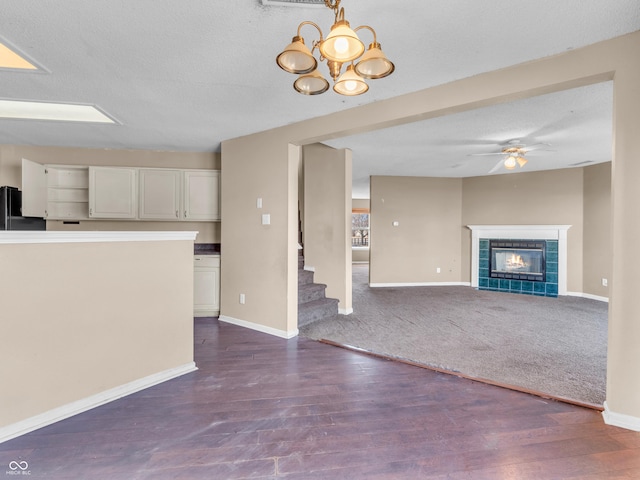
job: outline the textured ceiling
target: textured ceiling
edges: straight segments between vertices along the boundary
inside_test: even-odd
[[[637,0],[495,0],[479,2],[472,0],[404,0],[342,0],[351,27],[364,24],[374,26],[386,55],[397,65],[393,76],[372,82],[368,94],[347,99],[330,91],[318,97],[299,96],[291,87],[294,77],[277,68],[274,58],[290,41],[300,21],[313,20],[327,32],[334,17],[329,9],[313,6],[264,6],[260,0],[225,1],[193,0],[182,2],[163,0],[2,0],[0,37],[43,68],[44,72],[28,73],[0,70],[0,98],[94,104],[119,121],[118,126],[0,119],[0,144],[189,151],[219,151],[221,141],[391,97],[554,54],[640,30],[640,8]],[[520,139],[528,143],[547,142],[554,151],[532,156],[526,170],[559,168],[586,161],[595,163],[611,160],[611,84],[601,84],[407,125],[375,133],[333,140],[329,145],[350,148],[354,151],[354,197],[367,197],[369,174],[453,176],[485,175],[496,163],[496,157],[468,155],[497,151],[507,140]],[[308,43],[315,37],[313,28],[302,32]],[[361,36],[366,45],[372,40],[364,30]]]

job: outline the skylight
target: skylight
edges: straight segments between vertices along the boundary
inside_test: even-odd
[[[24,101],[8,100],[0,100],[0,118],[40,120],[60,121],[83,122],[113,124],[118,123],[94,106],[90,105]]]

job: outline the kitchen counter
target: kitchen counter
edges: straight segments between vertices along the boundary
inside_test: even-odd
[[[0,364],[8,366],[1,374],[3,390],[0,400],[0,443],[69,416],[195,370],[193,358],[193,247],[197,232],[179,231],[141,232],[98,231],[78,232],[38,231],[0,231],[0,264],[2,268],[2,328],[12,340],[4,342],[0,353]]]
[[[204,243],[200,244],[194,244],[194,255],[220,255],[221,251],[219,243]]]

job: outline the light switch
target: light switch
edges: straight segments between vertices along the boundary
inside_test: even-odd
[[[392,225],[395,227],[399,226],[399,222],[397,221],[393,221]]]
[[[270,223],[270,214],[263,214],[262,217],[262,225],[269,225]]]
[[[257,198],[257,203],[256,201],[257,208],[261,209],[263,205],[262,198]]]

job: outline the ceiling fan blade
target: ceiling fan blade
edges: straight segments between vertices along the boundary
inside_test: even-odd
[[[523,146],[523,149],[528,152],[529,151],[538,150],[546,146],[551,146],[551,144],[545,143],[535,143],[537,144],[527,145]]]
[[[529,155],[534,154],[532,155],[537,155],[541,153],[550,152],[556,152],[556,150],[545,149],[541,149],[530,151],[526,149],[525,150],[525,155]]]
[[[501,168],[503,164],[504,161],[501,159],[488,173],[490,174],[495,172]]]
[[[504,156],[506,154],[503,152],[495,152],[491,153],[476,153],[468,154],[468,156],[487,156],[496,155],[500,155]]]

